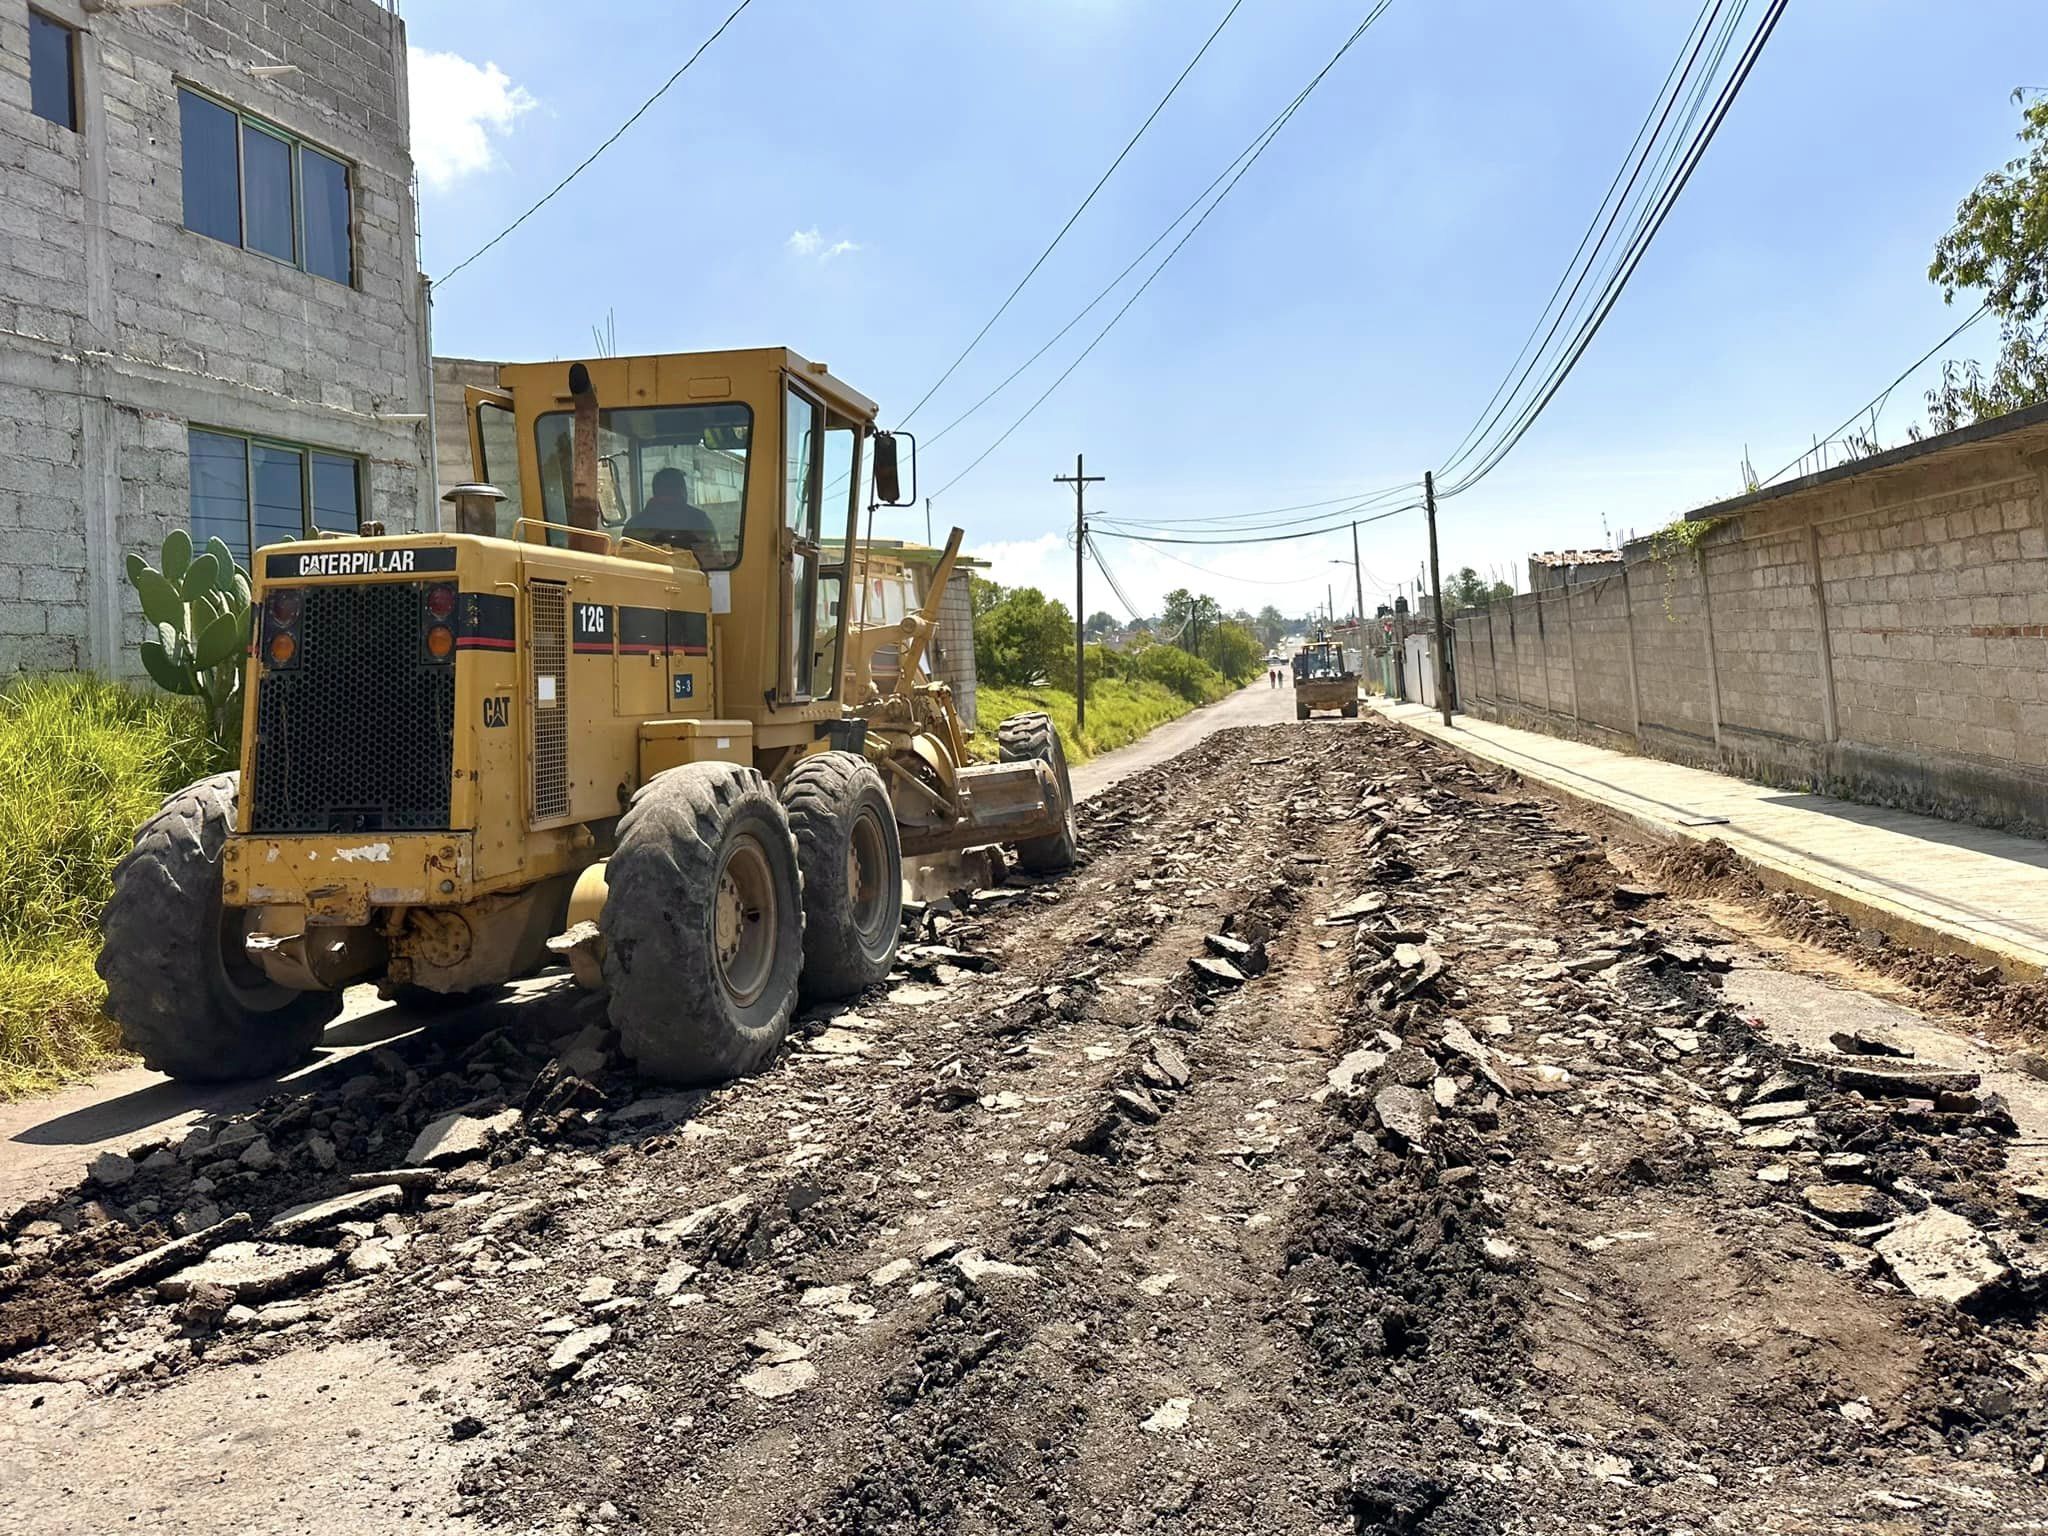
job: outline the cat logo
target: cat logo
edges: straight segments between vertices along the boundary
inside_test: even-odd
[[[486,729],[505,728],[509,723],[510,695],[492,695],[482,698],[483,724]]]

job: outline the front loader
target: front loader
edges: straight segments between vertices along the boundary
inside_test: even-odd
[[[1336,710],[1345,718],[1357,718],[1359,711],[1358,676],[1347,665],[1341,643],[1321,637],[1304,643],[1291,660],[1292,682],[1297,721],[1306,721],[1317,710]]]
[[[815,363],[780,348],[505,366],[498,387],[468,391],[475,483],[454,490],[454,530],[390,537],[379,526],[260,549],[240,767],[173,795],[117,869],[98,964],[127,1047],[173,1077],[205,1081],[273,1074],[310,1053],[349,985],[370,982],[402,1001],[488,989],[566,957],[580,983],[604,987],[624,1051],[646,1075],[692,1084],[750,1071],[774,1054],[799,998],[842,999],[886,976],[898,943],[904,855],[1008,842],[1028,869],[1058,871],[1075,857],[1073,802],[1060,742],[1043,714],[1002,722],[999,764],[970,766],[950,689],[921,668],[961,537],[954,531],[924,610],[889,626],[859,622],[866,561],[856,537],[863,487],[888,506],[915,500],[915,444],[876,428],[876,406]],[[897,646],[901,665],[885,691],[868,665],[882,645]],[[844,564],[823,563],[828,518],[843,531]]]

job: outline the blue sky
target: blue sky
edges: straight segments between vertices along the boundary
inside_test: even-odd
[[[1557,279],[1695,16],[1693,0],[1397,0],[1103,344],[1008,442],[934,506],[1009,578],[1071,598],[1071,494],[1050,480],[1086,451],[1096,505],[1127,517],[1210,515],[1320,500],[1413,478],[1448,454],[1491,393]],[[823,0],[756,0],[692,71],[559,199],[437,294],[436,352],[515,360],[585,355],[609,312],[623,353],[782,343],[828,363],[896,420],[922,395],[1021,275],[1226,9],[1226,0],[903,0],[858,8]],[[2048,85],[2048,9],[2035,0],[1794,0],[1731,115],[1599,338],[1533,431],[1485,483],[1443,508],[1443,562],[1515,573],[1529,550],[1591,545],[1737,491],[1743,453],[1766,475],[1840,422],[1960,319],[1924,276],[1931,247],[1976,179],[2017,152],[2013,87]],[[407,6],[426,271],[437,278],[590,151],[715,27],[732,0],[492,5],[415,0]],[[1308,79],[1369,8],[1367,0],[1249,0],[1051,260],[911,429],[929,435],[1010,372],[1118,272]],[[1302,611],[1349,582],[1349,533],[1270,546],[1161,551],[1103,541],[1121,582],[1143,608],[1185,583],[1235,605]],[[920,456],[926,489],[943,484],[1011,422],[1094,333],[1100,310],[998,399]],[[1362,529],[1367,598],[1414,576],[1426,548],[1418,515]],[[1918,415],[1931,366],[1891,397],[1878,437],[1893,444]],[[923,536],[923,513],[881,513],[877,534]],[[1989,322],[1964,337],[1959,356],[1996,345]],[[1117,607],[1095,581],[1087,607]]]

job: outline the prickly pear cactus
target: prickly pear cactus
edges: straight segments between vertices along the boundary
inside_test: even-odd
[[[125,569],[155,636],[140,643],[140,659],[152,679],[166,691],[202,700],[212,745],[224,763],[238,752],[241,731],[244,667],[252,626],[252,582],[223,541],[214,537],[204,551],[194,552],[189,534],[180,528],[164,538],[160,569],[151,567],[139,554],[129,554]]]

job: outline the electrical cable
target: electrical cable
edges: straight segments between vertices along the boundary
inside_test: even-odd
[[[1816,448],[1835,441],[1863,416],[1876,408],[1914,372],[1988,313],[1989,307],[1987,301],[1913,362],[1876,396],[1848,418],[1827,438],[1803,452],[1771,476],[1759,483],[1759,490],[1774,483],[1812,454]]]
[[[1361,524],[1372,523],[1422,509],[1422,503],[1417,501],[1366,517],[1301,532],[1246,537],[1214,538],[1173,537],[1123,532],[1107,528],[1099,529],[1103,536],[1122,539],[1129,542],[1149,544],[1235,546],[1288,541],[1321,536],[1342,531],[1354,521]]]
[[[1087,542],[1087,551],[1119,602],[1134,623],[1143,623],[1144,619],[1128,596],[1107,564],[1093,539],[1089,538]]]
[[[970,463],[932,494],[935,499],[955,486],[991,455],[1043,404],[1095,349],[1193,237],[1243,178],[1327,75],[1391,4],[1393,0],[1379,0],[1326,64],[1314,75],[1200,216],[1089,343],[1025,411]]]
[[[1164,534],[1175,533],[1222,534],[1304,526],[1314,524],[1339,529],[1347,525],[1353,514],[1383,505],[1398,495],[1413,495],[1422,488],[1417,481],[1394,492],[1379,493],[1339,508],[1290,518],[1252,518],[1236,522],[1211,525],[1169,520],[1144,520],[1128,518],[1118,514],[1103,514],[1104,522],[1127,530],[1154,531]]]
[[[964,349],[901,420],[906,426],[976,348],[1047,260],[1169,102],[1242,5],[1243,0],[1234,0],[1228,10],[1172,84],[1040,255]]]
[[[1576,270],[1580,274],[1571,291],[1574,297],[1594,261],[1589,256],[1583,270],[1579,264],[1591,241],[1595,258],[1613,226],[1613,213],[1603,229],[1600,218],[1612,202],[1616,214],[1623,208],[1648,156],[1643,137],[1647,131],[1653,148],[1685,79],[1690,77],[1713,18],[1726,0],[1705,0],[1652,104],[1586,227],[1578,245],[1517,354],[1493,394],[1442,467],[1444,473],[1456,466],[1472,444],[1498,417],[1496,406],[1503,408],[1526,379],[1554,335],[1557,323],[1572,306],[1569,297],[1561,309],[1557,301]],[[1554,307],[1559,313],[1533,359],[1528,352]],[[1628,181],[1619,199],[1615,197],[1626,173]],[[1527,357],[1529,368],[1515,374]],[[1599,242],[1594,242],[1595,229],[1600,229]]]
[[[505,228],[441,277],[434,286],[439,288],[511,234],[563,190],[631,128],[659,99],[669,91],[753,1],[739,0],[738,4],[668,79],[634,111],[621,126],[537,201]]]
[[[1118,520],[1137,526],[1158,526],[1249,521],[1280,514],[1347,504],[1358,505],[1419,489],[1420,481],[1411,481],[1372,492],[1358,492],[1321,501],[1250,511],[1159,519],[1141,518],[1122,518]]]
[[[1578,329],[1567,354],[1553,367],[1541,392],[1514,418],[1505,437],[1489,448],[1480,462],[1451,485],[1437,490],[1439,501],[1463,493],[1481,480],[1516,446],[1550,402],[1583,355],[1618,300],[1689,181],[1742,88],[1789,1],[1771,0],[1770,7],[1717,98],[1704,126],[1694,138],[1674,179],[1659,197],[1653,217],[1632,246],[1591,316]]]

